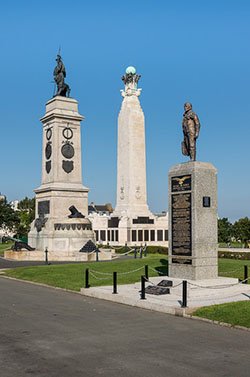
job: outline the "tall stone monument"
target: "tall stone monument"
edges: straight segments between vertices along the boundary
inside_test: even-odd
[[[198,117],[192,110],[192,106],[189,102],[184,105],[185,110],[183,118],[183,128],[184,140],[182,143],[182,150],[183,154],[189,156],[191,161],[173,166],[169,172],[169,277],[196,280],[202,279],[217,278],[218,274],[217,233],[217,170],[212,164],[203,162],[196,161],[196,141],[199,135],[200,125]]]
[[[146,174],[145,129],[145,123],[144,114],[140,104],[139,98],[141,91],[138,87],[138,82],[140,78],[134,67],[128,67],[124,76],[122,77],[125,87],[121,92],[123,99],[118,119],[117,167],[117,198],[115,210],[110,217],[104,216],[92,216],[93,227],[96,233],[96,237],[99,242],[108,243],[112,245],[139,245],[146,244],[167,246],[167,234],[168,224],[167,215],[159,216],[154,215],[149,209],[147,203]]]
[[[137,216],[151,216],[147,203],[146,176],[145,130],[145,123],[144,114],[140,104],[139,98],[141,91],[137,86],[141,76],[137,74],[134,67],[128,67],[125,74],[122,78],[126,89],[121,91],[123,98],[122,104],[118,119],[118,136],[117,159],[117,199],[114,214],[118,216],[125,215],[130,217]]]
[[[89,189],[82,184],[81,145],[81,122],[84,118],[78,111],[78,103],[75,99],[67,97],[70,91],[69,87],[64,81],[66,71],[60,55],[57,56],[57,65],[54,71],[54,75],[57,86],[57,91],[55,96],[47,102],[45,115],[41,119],[43,126],[42,180],[41,186],[35,190],[36,196],[36,218],[29,233],[29,244],[36,249],[36,255],[40,251],[48,250],[50,254],[50,259],[73,260],[82,259],[82,254],[78,251],[90,240],[95,241],[90,221],[86,217],[88,213],[88,193]]]

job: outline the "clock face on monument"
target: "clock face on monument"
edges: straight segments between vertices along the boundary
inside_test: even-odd
[[[66,143],[62,146],[61,151],[62,155],[66,158],[71,159],[74,155],[74,149],[72,145],[68,143]]]

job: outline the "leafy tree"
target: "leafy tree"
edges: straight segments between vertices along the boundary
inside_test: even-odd
[[[248,247],[248,241],[250,241],[250,219],[247,217],[243,217],[245,218],[241,218],[233,224],[233,233],[235,237],[237,240],[241,240],[241,242],[243,242],[245,247]]]
[[[223,219],[218,219],[218,242],[222,243],[223,242],[227,243],[231,241],[231,238],[233,234],[232,229],[232,225],[228,219],[229,218],[221,218]]]
[[[0,200],[0,227],[6,228],[10,230],[15,230],[18,225],[19,221],[18,215],[17,214],[12,208],[10,204],[8,203],[6,198]]]
[[[35,216],[35,198],[30,199],[26,197],[25,198],[21,200],[18,204],[18,213],[19,223],[17,229],[17,233],[19,237],[26,235],[29,231],[31,222],[34,220]]]

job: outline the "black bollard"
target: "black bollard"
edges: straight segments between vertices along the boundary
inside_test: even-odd
[[[97,247],[95,251],[96,253],[96,262],[100,261],[99,260],[98,253],[98,249]]]
[[[46,246],[45,251],[45,264],[49,265],[47,264],[49,264],[48,261],[48,250]]]
[[[141,279],[141,299],[144,300],[146,299],[145,292],[145,278],[142,274]]]
[[[145,243],[144,252],[144,257],[148,256],[147,255],[147,245]]]
[[[244,283],[247,284],[248,284],[248,267],[246,264],[244,267]]]
[[[183,282],[182,298],[182,308],[188,307],[187,306],[187,282],[185,279]]]
[[[134,252],[134,259],[138,258],[137,257],[137,249],[135,247]]]
[[[113,294],[117,294],[117,272],[113,272]]]
[[[149,265],[145,265],[145,275],[146,279],[149,279],[148,266]]]
[[[85,271],[85,288],[89,288],[90,287],[89,282],[89,270],[88,267]]]

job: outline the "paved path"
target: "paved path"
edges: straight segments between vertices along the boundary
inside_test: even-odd
[[[26,376],[47,377],[94,377],[98,376],[113,377],[205,377],[209,376],[248,377],[250,368],[249,348],[250,344],[250,332],[222,327],[202,322],[144,310],[90,298],[75,294],[7,279],[0,277],[0,373],[2,377],[22,377]]]

